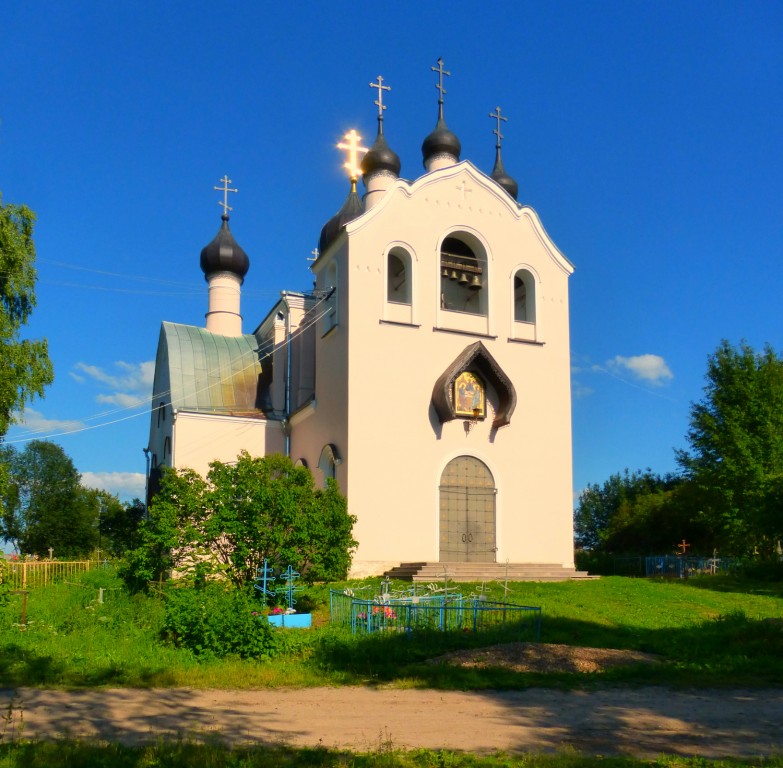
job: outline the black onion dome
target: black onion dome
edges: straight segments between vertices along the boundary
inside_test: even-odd
[[[436,127],[425,139],[422,145],[423,160],[425,167],[429,159],[439,154],[446,154],[454,156],[458,162],[461,151],[461,144],[458,138],[447,126],[443,118],[439,117]]]
[[[352,189],[338,213],[329,220],[324,226],[321,231],[318,248],[320,254],[323,254],[334,241],[340,233],[344,226],[364,212],[364,208],[360,198],[355,188],[355,184],[352,184]]]
[[[225,214],[221,217],[223,223],[215,238],[201,250],[200,265],[207,279],[212,274],[219,272],[230,272],[235,274],[242,280],[249,270],[249,259],[246,253],[236,242],[228,226],[229,217]]]
[[[497,147],[495,165],[490,177],[497,183],[516,200],[518,195],[519,188],[516,180],[509,176],[505,170],[503,165],[499,148]]]
[[[401,169],[401,162],[399,157],[388,145],[386,141],[381,128],[379,128],[379,132],[373,145],[364,156],[361,162],[361,168],[363,176],[366,182],[368,177],[377,172],[384,171],[389,172],[398,177]]]

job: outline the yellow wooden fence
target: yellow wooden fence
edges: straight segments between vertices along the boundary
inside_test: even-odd
[[[46,585],[90,570],[91,561],[74,561],[70,562],[41,560],[23,561],[7,560],[3,563],[2,572],[2,580],[6,581],[11,589],[30,589]]]

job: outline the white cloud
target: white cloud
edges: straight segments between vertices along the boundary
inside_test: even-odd
[[[117,495],[123,500],[129,500],[135,497],[144,499],[145,491],[145,473],[123,472],[81,472],[83,486],[107,491]]]
[[[629,357],[617,356],[607,362],[608,369],[616,373],[629,372],[636,378],[656,386],[660,386],[674,378],[673,373],[662,356],[651,354],[643,354]]]
[[[39,412],[32,408],[27,407],[17,423],[31,432],[39,433],[60,432],[74,431],[86,427],[83,422],[76,420],[67,420],[49,419],[45,417]]]
[[[96,402],[104,404],[112,404],[130,408],[139,406],[148,402],[148,398],[138,395],[123,393],[119,392],[112,395],[97,395]]]
[[[154,361],[146,361],[139,363],[130,363],[123,361],[119,361],[114,364],[114,370],[108,371],[101,367],[81,362],[77,363],[70,373],[71,377],[76,381],[83,384],[91,381],[100,384],[112,391],[108,394],[99,394],[95,400],[100,403],[117,405],[130,408],[139,406],[149,401],[154,377]]]
[[[574,399],[581,399],[589,396],[595,391],[591,388],[582,384],[578,381],[572,379],[572,395]]]

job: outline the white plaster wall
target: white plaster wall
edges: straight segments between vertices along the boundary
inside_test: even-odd
[[[208,303],[208,311],[205,316],[206,320],[206,329],[213,333],[226,336],[242,336],[242,318],[240,312],[240,298],[242,279],[231,272],[219,272],[209,276]]]
[[[348,392],[361,387],[350,379],[348,355],[349,304],[348,294],[351,289],[351,277],[347,269],[347,251],[345,236],[314,264],[317,290],[324,290],[329,287],[327,275],[333,260],[337,265],[337,325],[330,330],[325,318],[319,320],[315,327],[315,373],[314,377],[316,406],[309,415],[293,427],[291,435],[291,458],[295,461],[303,457],[313,473],[317,484],[323,484],[323,477],[317,467],[322,448],[329,443],[334,444],[343,458],[348,454]],[[346,461],[336,466],[336,478],[343,492],[347,490]],[[324,307],[316,307],[316,314],[320,314]],[[349,497],[349,510],[353,512],[351,499]]]
[[[360,544],[354,570],[359,571],[368,564],[438,559],[438,486],[441,472],[450,459],[462,454],[477,456],[492,470],[497,488],[497,561],[573,564],[568,283],[572,267],[550,241],[532,209],[519,209],[494,183],[466,162],[422,176],[410,189],[401,181],[371,210],[347,226],[349,244],[342,271],[351,287],[346,322],[347,359],[340,358],[350,377],[343,489],[348,495],[350,511],[359,517],[354,533]],[[436,379],[467,346],[480,339],[515,386],[518,400],[510,425],[493,432],[490,417],[466,434],[461,418],[440,426],[429,404]],[[439,242],[456,229],[474,232],[488,250],[489,317],[479,318],[439,310]],[[414,251],[413,317],[418,327],[386,324],[384,264],[387,243],[406,241]],[[516,335],[511,311],[514,269],[523,262],[537,273],[537,327],[542,345],[511,341]],[[434,329],[473,328],[473,334]]]
[[[177,468],[190,468],[205,476],[209,469],[210,462],[217,460],[225,462],[235,461],[242,449],[246,450],[253,456],[261,456],[272,453],[282,453],[284,449],[284,437],[280,422],[246,418],[183,412],[176,413],[173,444],[173,466]]]

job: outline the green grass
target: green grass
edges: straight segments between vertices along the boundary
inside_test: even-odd
[[[481,635],[433,635],[408,637],[392,633],[358,639],[343,630],[328,627],[328,585],[311,588],[302,599],[313,606],[315,630],[278,630],[282,649],[275,661],[262,663],[237,659],[200,661],[187,651],[168,646],[159,639],[164,609],[159,596],[129,595],[111,570],[90,572],[76,581],[33,590],[29,593],[26,629],[20,630],[21,596],[13,596],[0,610],[0,686],[92,687],[97,686],[232,688],[366,684],[468,689],[546,686],[570,687],[600,683],[641,683],[692,686],[740,685],[745,686],[783,685],[783,626],[772,619],[783,619],[783,585],[723,577],[706,577],[685,581],[650,580],[610,577],[595,581],[547,584],[509,583],[508,601],[543,608],[541,642],[637,650],[659,654],[662,664],[610,670],[599,674],[524,674],[492,669],[464,669],[424,662],[452,648],[487,643]],[[502,599],[503,587],[491,584],[490,599]],[[105,603],[97,603],[98,587],[105,587]],[[459,585],[465,595],[471,591],[470,585]]]
[[[59,742],[24,742],[0,745],[0,768],[63,768],[77,765],[84,768],[387,768],[395,766],[401,768],[738,768],[742,766],[757,766],[765,768],[783,768],[783,758],[769,758],[762,760],[710,760],[699,758],[664,757],[651,761],[620,757],[588,757],[573,753],[557,755],[528,755],[512,756],[505,754],[480,756],[444,751],[420,750],[402,751],[382,742],[375,752],[355,753],[317,748],[253,748],[231,749],[217,745],[202,745],[185,742],[142,747],[127,747],[116,744],[93,744],[75,741]]]

